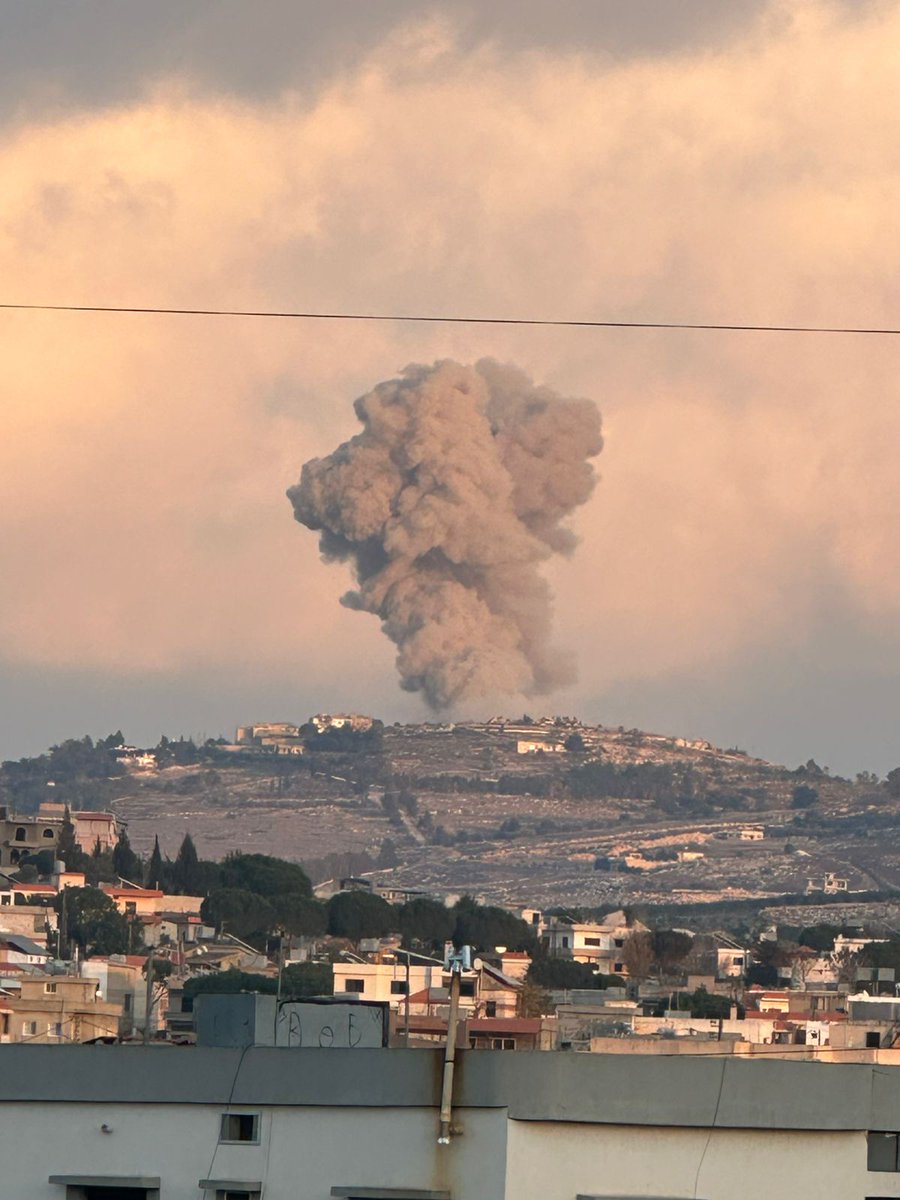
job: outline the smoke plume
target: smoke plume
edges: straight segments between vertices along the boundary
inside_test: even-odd
[[[592,493],[596,475],[589,461],[602,447],[600,414],[591,400],[562,398],[546,387],[536,387],[521,369],[485,358],[471,367],[447,360],[430,367],[415,364],[356,401],[355,410],[364,430],[327,457],[303,465],[300,482],[288,491],[297,521],[319,533],[323,559],[351,562],[359,586],[342,597],[343,605],[378,615],[385,633],[398,647],[397,665],[403,689],[422,692],[430,706],[441,709],[459,700],[496,693],[542,693],[574,679],[574,664],[550,646],[551,592],[538,567],[554,553],[571,554],[577,539],[561,522]]]

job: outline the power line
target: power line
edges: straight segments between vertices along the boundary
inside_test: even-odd
[[[777,333],[802,334],[900,336],[900,328],[878,327],[791,325],[664,321],[589,320],[445,315],[292,311],[97,305],[0,303],[0,310],[84,313],[286,319],[316,321],[399,322],[412,323],[490,325],[564,328]]]

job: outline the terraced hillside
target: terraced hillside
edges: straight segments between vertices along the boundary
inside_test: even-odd
[[[832,777],[813,763],[795,771],[706,743],[556,720],[395,726],[384,729],[379,747],[361,752],[322,752],[313,745],[302,759],[215,754],[198,766],[128,774],[114,803],[137,849],[146,851],[157,833],[164,850],[173,855],[184,832],[191,831],[202,855],[218,857],[235,848],[274,853],[301,860],[318,876],[379,870],[399,884],[454,893],[469,891],[506,904],[594,906],[609,903],[700,901],[722,897],[774,897],[807,890],[808,881],[846,880],[849,891],[900,887],[900,801],[874,779],[852,782]]]

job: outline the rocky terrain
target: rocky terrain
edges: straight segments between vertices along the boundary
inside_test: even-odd
[[[289,762],[273,755],[217,755],[201,765],[131,773],[122,780],[115,806],[137,850],[146,851],[157,833],[164,851],[173,855],[184,832],[190,830],[202,855],[216,859],[233,849],[274,853],[305,862],[316,876],[378,870],[393,883],[448,893],[472,892],[498,903],[535,907],[689,903],[748,898],[780,900],[786,894],[807,892],[810,879],[822,891],[828,874],[845,881],[848,893],[887,892],[900,885],[900,800],[872,777],[852,782],[832,777],[814,763],[794,771],[728,749],[632,730],[590,727],[560,718],[384,728],[379,747],[359,753],[311,751]],[[544,752],[519,753],[521,742],[544,744]]]

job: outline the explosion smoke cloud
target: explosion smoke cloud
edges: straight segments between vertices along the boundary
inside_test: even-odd
[[[351,562],[359,586],[341,598],[344,605],[378,615],[385,633],[398,647],[397,665],[403,689],[421,693],[433,708],[444,708],[459,700],[497,693],[543,693],[574,679],[574,663],[550,646],[551,592],[538,567],[554,553],[571,554],[577,539],[562,522],[590,496],[597,479],[590,461],[602,448],[600,415],[592,400],[563,398],[547,388],[535,386],[521,369],[484,358],[471,367],[447,360],[430,367],[415,364],[356,401],[355,410],[364,430],[327,457],[305,463],[299,483],[287,491],[297,520],[319,534],[324,560]]]

